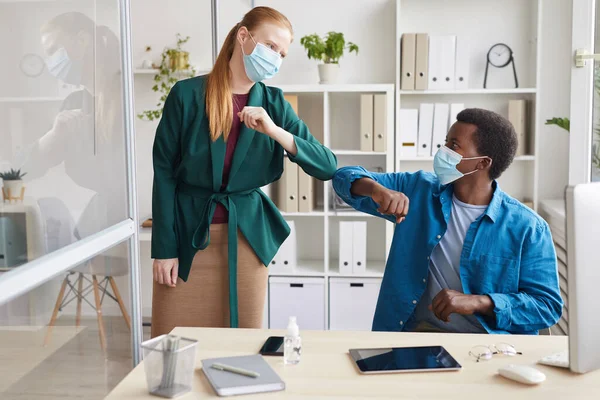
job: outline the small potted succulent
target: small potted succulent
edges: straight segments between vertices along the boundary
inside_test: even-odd
[[[22,179],[27,173],[21,173],[21,169],[17,170],[11,169],[10,170],[2,173],[0,173],[0,178],[3,182],[3,196],[5,200],[8,199],[9,201],[18,199],[23,200],[24,187]]]
[[[309,59],[314,59],[324,62],[318,65],[320,83],[325,84],[337,82],[337,77],[339,70],[339,61],[346,49],[350,53],[355,52],[357,55],[359,49],[357,45],[351,42],[346,42],[343,33],[339,32],[328,32],[326,37],[322,38],[318,34],[313,34],[302,37],[300,41],[301,45],[305,48]]]

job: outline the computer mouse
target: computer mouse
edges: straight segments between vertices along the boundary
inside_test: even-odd
[[[500,375],[508,379],[513,380],[525,384],[533,385],[538,384],[546,380],[546,376],[540,371],[530,366],[524,365],[510,364],[498,370]]]

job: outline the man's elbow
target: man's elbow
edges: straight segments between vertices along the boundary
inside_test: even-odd
[[[549,328],[557,324],[562,316],[563,312],[563,301],[559,294],[559,297],[550,296],[541,301],[545,304],[542,306],[546,309],[545,315],[544,322],[544,326],[539,329]]]
[[[343,167],[333,172],[332,177],[333,188],[337,195],[343,198],[346,197],[342,194],[345,192],[345,188],[349,185],[348,178],[348,174],[345,170],[349,167]]]
[[[557,298],[559,299],[554,299],[551,301],[551,305],[549,308],[551,316],[550,319],[551,325],[548,327],[555,325],[561,318],[563,313],[563,309],[564,303],[561,297]]]
[[[333,182],[338,182],[343,180],[343,169],[347,167],[342,167],[344,168],[337,169],[334,171],[332,179],[335,181]]]

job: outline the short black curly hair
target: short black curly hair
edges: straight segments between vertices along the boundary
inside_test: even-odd
[[[500,177],[503,172],[509,167],[513,160],[518,146],[518,139],[514,127],[510,121],[495,112],[483,109],[475,108],[471,108],[461,111],[457,116],[457,121],[475,125],[477,129],[474,134],[475,143],[479,154],[492,158],[492,165],[489,171],[489,175],[490,179],[494,180]]]

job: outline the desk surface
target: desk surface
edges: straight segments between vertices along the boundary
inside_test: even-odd
[[[538,336],[456,335],[446,334],[361,332],[301,331],[303,342],[303,354],[300,364],[293,366],[284,366],[281,357],[265,357],[286,383],[286,391],[245,397],[256,398],[333,399],[375,398],[380,399],[404,398],[417,399],[500,399],[505,400],[528,399],[598,399],[600,388],[600,371],[582,375],[575,374],[565,369],[536,365],[534,366],[546,374],[547,380],[539,386],[528,386],[507,380],[497,375],[498,368],[510,363],[534,365],[541,357],[567,349],[567,337],[551,336]],[[442,345],[464,366],[461,372],[408,373],[376,375],[359,375],[347,349],[361,347],[417,346],[419,345]],[[216,396],[201,370],[201,360],[205,358],[252,354],[257,353],[265,339],[271,335],[282,335],[284,331],[187,328],[175,328],[174,334],[199,340],[197,352],[197,369],[194,375],[193,392],[180,399],[212,398]],[[147,392],[143,363],[135,368],[113,391],[106,399],[112,400],[156,399]],[[498,343],[508,341],[524,354],[516,357],[494,356],[492,360],[478,363],[467,354],[473,345]]]

